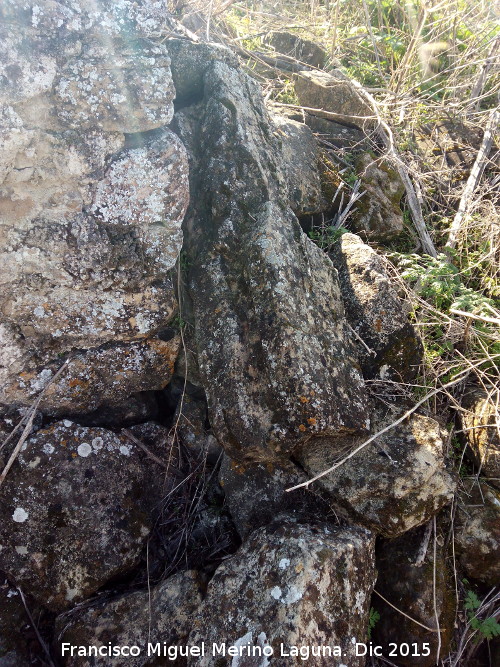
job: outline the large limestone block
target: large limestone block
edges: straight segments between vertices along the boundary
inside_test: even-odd
[[[175,336],[167,341],[157,338],[150,338],[128,344],[118,344],[96,348],[71,355],[62,374],[52,381],[61,365],[60,361],[47,364],[32,371],[23,371],[12,380],[7,380],[5,385],[0,389],[0,399],[18,404],[33,402],[42,389],[48,386],[39,404],[40,409],[52,416],[74,415],[90,413],[104,406],[108,408],[117,407],[124,403],[129,396],[138,392],[163,389],[171,379],[180,342],[180,336]]]
[[[374,111],[361,93],[361,85],[338,70],[334,70],[328,73],[320,71],[302,71],[297,74],[294,81],[295,91],[301,105],[316,110],[317,115],[321,115],[320,111],[330,112],[329,118],[338,122],[344,122],[362,128],[374,126]]]
[[[83,611],[77,610],[69,616],[65,615],[56,621],[56,649],[63,665],[70,667],[86,667],[89,663],[89,657],[73,655],[67,645],[78,646],[107,647],[111,637],[114,646],[138,646],[141,650],[140,655],[126,658],[127,667],[141,667],[148,664],[153,664],[155,655],[163,657],[157,664],[183,664],[181,659],[168,661],[168,656],[175,656],[175,648],[184,645],[191,629],[193,616],[201,602],[205,587],[203,577],[197,571],[189,570],[175,575],[150,589],[127,594],[114,600],[98,603]],[[97,667],[122,667],[125,657],[104,656],[91,658],[91,664]],[[152,644],[155,649],[148,658],[148,643]]]
[[[339,529],[322,523],[314,527],[283,520],[256,531],[234,556],[219,567],[208,587],[207,596],[194,620],[189,640],[190,645],[200,645],[203,640],[211,648],[213,642],[252,648],[272,647],[275,657],[268,662],[279,666],[304,664],[307,657],[291,657],[290,646],[306,647],[339,646],[343,659],[333,656],[308,656],[307,665],[334,665],[347,664],[351,667],[362,667],[366,659],[355,655],[354,643],[365,641],[371,592],[376,578],[374,564],[374,541],[370,533],[358,528]],[[212,665],[234,665],[238,658],[227,655],[214,657],[207,652],[203,658],[191,658],[188,664],[202,667]],[[281,657],[280,643],[288,653],[288,657]],[[258,664],[264,664],[263,657]]]
[[[33,399],[32,383],[41,389],[40,372],[47,378],[70,352],[78,351],[66,376],[72,390],[54,385],[44,398],[44,410],[61,415],[74,400],[70,413],[92,412],[107,391],[113,404],[137,391],[157,389],[169,380],[172,349],[164,350],[156,335],[162,332],[176,311],[176,300],[170,274],[182,246],[182,222],[189,198],[187,154],[178,137],[165,128],[173,116],[174,89],[166,45],[148,40],[165,30],[165,8],[156,0],[86,3],[79,0],[16,3],[8,0],[0,7],[1,110],[0,115],[0,259],[1,263],[0,332],[5,345],[0,358],[1,402],[22,405]],[[86,367],[97,360],[97,377],[89,377]],[[92,380],[98,385],[85,394],[80,387]],[[111,366],[125,365],[119,378]],[[114,376],[112,384],[104,379],[106,374]],[[122,346],[132,340],[129,351]],[[104,344],[118,348],[102,350]]]
[[[385,260],[357,236],[352,234],[344,234],[332,250],[331,257],[339,273],[340,286],[348,320],[357,335],[355,340],[358,354],[365,378],[379,377],[408,382],[415,377],[421,360],[422,348],[419,338],[409,320],[411,305],[408,301],[399,295],[391,279]]]
[[[500,584],[500,492],[494,488],[485,483],[479,477],[479,482],[475,479],[469,481],[464,489],[460,494],[457,506],[455,529],[455,547],[460,564],[467,576],[485,583],[489,586],[496,586]]]
[[[445,468],[443,435],[438,423],[433,419],[419,415],[412,415],[408,420],[390,430],[368,445],[332,472],[318,480],[317,484],[347,518],[386,537],[395,537],[427,521],[453,498],[456,483]],[[313,438],[294,454],[311,477],[328,469],[343,456],[338,452],[343,445],[345,455],[363,443],[365,438],[357,436],[339,439],[341,443],[329,438]],[[391,416],[384,419],[375,416],[373,429],[376,433],[391,422]]]
[[[104,40],[100,43],[90,42],[83,52],[65,64],[58,72],[54,82],[53,96],[54,110],[54,126],[73,129],[93,127],[97,124],[105,131],[117,131],[127,133],[142,132],[167,125],[173,116],[173,100],[175,93],[172,83],[168,53],[163,45],[150,43],[145,40],[138,42],[116,39]]]
[[[462,404],[463,410],[460,414],[464,436],[468,446],[468,452],[480,469],[483,476],[488,478],[489,482],[495,486],[500,487],[500,412],[498,400],[499,390],[489,393],[483,389],[477,388],[469,391],[464,397]]]
[[[95,592],[112,578],[127,573],[136,565],[150,530],[150,521],[144,510],[143,488],[146,474],[137,448],[127,438],[101,428],[85,428],[65,420],[38,432],[28,440],[2,485],[0,491],[0,568],[48,609],[59,611],[73,606]]]
[[[193,205],[186,218],[186,256],[189,267],[189,289],[193,304],[200,371],[207,393],[211,420],[215,435],[234,459],[267,460],[291,451],[296,444],[310,435],[357,431],[368,427],[365,417],[366,400],[364,386],[348,335],[336,274],[330,260],[302,232],[287,203],[286,181],[281,170],[280,146],[262,102],[260,91],[246,75],[222,62],[217,62],[205,73],[205,97],[198,114],[197,143],[190,146],[195,156],[191,185]]]
[[[398,647],[404,643],[410,645],[411,649],[408,656],[398,655],[397,664],[403,666],[434,667],[439,644],[441,659],[448,655],[451,640],[453,636],[456,607],[456,598],[452,572],[447,568],[444,540],[438,533],[435,545],[432,533],[432,523],[411,530],[394,540],[382,540],[377,547],[376,565],[378,573],[376,590],[392,604],[423,625],[418,625],[404,616],[376,595],[371,602],[380,615],[372,633],[372,642],[383,646],[385,656],[390,652],[389,643],[395,643]],[[436,630],[436,616],[439,624],[440,638]],[[424,643],[428,643],[428,650],[424,650]],[[436,559],[434,563],[434,543]]]

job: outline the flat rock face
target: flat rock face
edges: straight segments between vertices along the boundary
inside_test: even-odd
[[[84,611],[61,617],[56,624],[56,649],[63,665],[74,667],[83,667],[91,664],[97,667],[121,667],[126,659],[127,666],[136,667],[154,663],[154,656],[161,656],[165,661],[154,664],[186,664],[179,658],[175,661],[175,650],[180,645],[184,645],[191,628],[193,617],[201,602],[205,587],[203,577],[197,571],[189,570],[175,575],[149,590],[141,591],[122,596],[110,602],[94,605]],[[139,646],[141,655],[130,657],[88,657],[72,655],[66,646],[63,652],[64,644],[79,646],[107,647],[110,639],[115,646]],[[158,649],[159,653],[152,652],[148,658],[148,642]],[[168,656],[174,656],[170,663],[164,653],[165,649]]]
[[[385,241],[386,242],[399,236],[404,230],[402,210],[400,206],[401,199],[405,191],[403,183],[396,170],[389,165],[387,161],[366,153],[361,155],[356,164],[356,169],[361,182],[360,190],[365,193],[357,203],[352,215],[353,228],[371,240]]]
[[[0,494],[0,568],[50,610],[59,611],[72,606],[93,593],[112,577],[125,574],[135,566],[150,529],[149,520],[142,508],[141,499],[146,471],[139,460],[137,448],[126,438],[100,428],[84,428],[66,420],[40,431],[29,439],[1,487]]]
[[[245,540],[254,529],[270,523],[280,514],[302,518],[313,519],[328,513],[328,506],[307,490],[299,490],[287,494],[286,489],[306,481],[307,477],[299,467],[288,461],[279,464],[269,463],[247,463],[240,464],[225,455],[220,468],[219,481],[225,495],[225,500],[239,534]]]
[[[0,13],[3,20],[0,34],[2,73],[0,128],[0,259],[3,269],[0,279],[0,334],[4,348],[0,360],[0,403],[27,404],[30,400],[29,384],[20,375],[25,372],[30,379],[49,369],[69,351],[77,347],[84,365],[90,366],[102,352],[95,349],[107,343],[122,345],[130,341],[150,339],[145,345],[155,346],[152,336],[163,329],[177,310],[170,274],[182,245],[181,225],[189,197],[187,155],[178,137],[163,127],[172,120],[174,91],[166,46],[147,40],[148,28],[160,30],[158,3],[105,2],[92,5],[74,0],[67,3],[43,2],[3,3]],[[136,382],[143,389],[159,388],[153,373],[147,379],[144,372]],[[55,392],[52,404],[46,397],[44,408],[54,414],[61,413]],[[82,399],[73,412],[93,411],[96,402],[85,403]],[[135,391],[115,378],[114,386],[120,395]],[[141,133],[158,129],[155,135],[133,139],[133,133]],[[157,375],[162,374],[162,362],[152,364]],[[123,358],[123,346],[114,356]]]
[[[427,521],[438,512],[440,508],[451,501],[455,488],[455,482],[446,470],[443,452],[442,432],[437,422],[430,418],[413,414],[407,421],[390,430],[368,445],[338,468],[316,482],[342,513],[355,522],[386,537],[395,537]],[[329,468],[343,457],[339,452],[343,445],[345,455],[363,443],[366,438],[360,437],[340,438],[341,442],[328,438],[314,438],[296,452],[295,456],[311,477]],[[374,433],[390,423],[391,417],[384,420],[376,418]]]
[[[305,125],[278,115],[273,115],[273,122],[277,126],[282,145],[283,168],[287,182],[289,204],[294,213],[298,216],[306,214],[319,212],[329,207],[322,193],[320,175],[318,166],[319,162],[319,153],[317,143],[310,129]]]
[[[190,134],[200,140],[190,146],[197,164],[191,183],[193,206],[186,219],[190,295],[193,301],[200,372],[208,396],[211,423],[218,439],[235,459],[268,460],[287,453],[310,433],[325,434],[366,429],[364,386],[348,336],[335,270],[328,258],[303,234],[287,203],[286,183],[279,164],[280,149],[255,84],[241,72],[220,61],[205,73],[205,99],[198,112],[199,129],[190,124]]]
[[[452,572],[448,570],[444,541],[438,533],[436,545],[436,560],[434,564],[434,537],[432,533],[432,524],[411,530],[394,540],[382,540],[377,547],[376,565],[378,573],[376,590],[392,604],[431,630],[425,629],[406,618],[376,595],[372,601],[380,616],[372,633],[372,641],[385,647],[384,656],[390,653],[389,643],[417,645],[417,651],[407,656],[398,655],[397,664],[405,666],[434,667],[439,643],[441,657],[447,656],[454,630],[456,599]],[[431,631],[436,628],[437,615],[442,642],[438,642],[438,634]],[[429,655],[424,656],[423,643],[428,643]]]
[[[498,420],[498,405],[495,394],[491,395],[479,388],[469,392],[464,398],[462,405],[466,410],[460,413],[465,439],[469,448],[468,450],[474,461],[480,468],[482,475],[487,478],[492,485],[500,488],[500,424]]]
[[[302,71],[297,74],[294,81],[295,89],[300,105],[317,110],[330,112],[330,116],[325,116],[335,121],[342,122],[362,128],[373,126],[374,116],[373,110],[361,94],[359,85],[339,70],[334,70],[328,73],[320,71],[314,72]],[[331,116],[332,112],[336,117]]]
[[[297,35],[286,31],[272,31],[265,36],[265,42],[271,46],[278,52],[296,59],[301,62],[316,68],[322,68],[325,64],[328,58],[327,52],[317,44],[310,40],[304,39]]]
[[[496,586],[500,584],[500,561],[499,557],[500,549],[500,494],[498,490],[480,481],[481,489],[475,481],[469,483],[460,495],[457,507],[455,534],[455,546],[461,566],[469,577],[483,582],[490,586]]]
[[[341,290],[349,323],[357,335],[355,342],[364,377],[371,379],[378,376],[387,379],[409,382],[415,377],[421,361],[422,347],[414,328],[409,321],[410,304],[398,295],[389,274],[386,261],[356,235],[350,234],[343,234],[331,253],[331,257],[338,271]]]
[[[346,662],[351,667],[361,667],[366,659],[354,656],[354,642],[365,642],[370,596],[375,580],[373,538],[368,532],[354,528],[338,529],[320,525],[312,527],[285,520],[255,532],[233,558],[219,567],[208,587],[207,596],[194,621],[189,643],[197,646],[204,640],[210,648],[214,642],[230,645],[257,647],[272,646],[275,657],[269,664],[286,665],[304,664],[299,657],[281,657],[280,643],[287,650],[292,646],[338,646],[347,657],[340,661],[332,657],[309,657],[308,664],[325,666]],[[203,658],[192,658],[189,664],[199,666],[235,664],[236,658],[207,655]],[[262,657],[251,664],[268,664]]]

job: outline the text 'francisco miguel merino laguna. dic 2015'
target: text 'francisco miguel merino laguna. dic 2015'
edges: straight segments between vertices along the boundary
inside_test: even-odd
[[[233,657],[296,657],[303,660],[307,660],[311,657],[344,657],[341,647],[337,645],[318,645],[312,646],[304,645],[300,646],[280,644],[278,651],[264,641],[260,644],[244,643],[226,644],[225,642],[208,644],[202,642],[198,645],[170,645],[165,642],[148,643],[142,648],[136,645],[117,645],[109,644],[98,646],[73,645],[69,643],[61,643],[61,656],[98,657],[136,657],[142,655],[163,657],[173,661],[180,657],[228,656]],[[353,647],[358,655],[365,655],[366,645],[360,644]]]

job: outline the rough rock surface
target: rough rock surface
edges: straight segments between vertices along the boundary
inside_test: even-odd
[[[436,545],[436,562],[434,563],[434,542],[431,523],[411,530],[402,536],[390,541],[384,539],[377,547],[376,565],[378,573],[376,590],[399,609],[428,628],[436,629],[436,615],[439,620],[441,634],[440,657],[448,655],[454,628],[456,600],[452,574],[447,568],[445,551],[439,534]],[[436,664],[438,645],[438,634],[425,629],[406,618],[387,604],[375,594],[371,602],[380,615],[372,634],[373,643],[383,645],[387,656],[390,643],[417,645],[419,655],[398,656],[396,664],[405,666],[432,667]],[[429,656],[424,656],[423,643],[429,643]]]
[[[206,401],[194,398],[186,394],[180,400],[174,419],[174,423],[176,427],[177,436],[180,442],[195,459],[200,460],[207,460],[211,465],[215,465],[218,461],[222,454],[222,450],[207,424],[207,410]]]
[[[145,475],[137,450],[129,440],[104,429],[80,427],[66,419],[36,433],[29,439],[0,489],[1,509],[0,532],[0,568],[48,608],[57,611],[73,606],[93,593],[111,578],[127,572],[135,566],[150,529],[149,519],[142,509],[141,498]]]
[[[302,71],[297,74],[294,81],[295,89],[300,105],[317,110],[329,112],[331,116],[324,115],[334,121],[356,126],[362,129],[368,124],[373,123],[374,111],[361,94],[359,84],[345,75],[339,70],[334,70],[328,73],[320,71],[316,72]],[[336,114],[333,118],[331,114]],[[318,115],[322,114],[315,111]]]
[[[181,224],[188,201],[187,155],[178,137],[164,127],[172,119],[174,90],[166,46],[146,39],[161,30],[159,3],[148,0],[140,4],[123,0],[89,5],[78,0],[63,3],[48,1],[17,3],[2,2],[0,35],[2,71],[0,130],[0,260],[2,264],[0,308],[0,334],[3,350],[0,360],[0,402],[26,404],[32,400],[30,381],[23,386],[22,372],[39,385],[39,373],[44,369],[47,374],[61,356],[78,347],[81,364],[91,367],[103,344],[119,345],[150,338],[144,345],[155,347],[154,335],[163,329],[175,313],[176,303],[169,273],[176,260],[182,243]],[[156,389],[165,358],[149,363],[149,379],[144,371],[129,388],[130,368],[121,383],[115,377],[114,388],[121,397],[145,389]],[[46,395],[44,409],[60,415],[58,391],[54,391],[52,404]],[[96,404],[83,402],[71,412],[94,410]],[[124,348],[117,348],[113,364],[119,365]],[[134,134],[159,130],[134,142]],[[130,356],[138,355],[132,346]]]
[[[287,493],[285,489],[308,480],[301,469],[287,461],[280,464],[270,463],[238,463],[224,455],[219,475],[219,481],[224,491],[226,502],[239,535],[244,539],[255,529],[270,523],[280,514],[302,518],[314,518],[322,515],[326,518],[328,511],[327,504],[307,490],[299,490],[293,493]]]
[[[500,584],[500,494],[498,490],[480,481],[481,489],[474,479],[460,495],[457,507],[455,529],[455,546],[460,565],[469,577],[484,582],[490,586],[496,586]]]
[[[294,213],[298,216],[306,214],[319,212],[327,208],[326,202],[322,194],[320,174],[318,167],[319,153],[315,138],[309,128],[303,124],[274,114],[272,122],[277,126],[282,145],[282,165],[287,183],[289,204]]]
[[[415,377],[421,360],[422,346],[413,327],[408,318],[411,305],[398,294],[390,277],[384,259],[358,237],[352,234],[344,234],[333,248],[331,256],[338,271],[342,294],[349,323],[357,335],[356,340],[357,351],[364,377],[371,379],[378,376],[382,378],[408,382]]]
[[[495,395],[490,395],[480,388],[469,391],[463,399],[462,406],[466,411],[460,413],[465,439],[469,448],[468,452],[479,467],[483,476],[487,477],[494,486],[500,486],[500,433],[499,410]]]
[[[280,150],[256,84],[239,70],[217,61],[205,73],[204,101],[196,110],[198,124],[180,123],[180,131],[190,128],[193,163],[191,186],[193,205],[186,218],[189,289],[193,300],[200,371],[208,399],[211,422],[217,438],[235,459],[267,460],[287,452],[311,433],[334,433],[366,428],[364,387],[348,337],[335,271],[329,259],[303,234],[293,213],[288,209],[285,182],[279,163]]]
[[[322,68],[326,63],[328,56],[325,50],[313,41],[301,38],[299,35],[284,31],[272,31],[265,36],[265,42],[271,46],[278,52],[291,57],[303,63],[316,68]]]
[[[23,605],[19,591],[14,587],[10,585],[0,571],[0,667],[28,667],[31,663],[30,648],[34,648],[33,655],[36,655],[37,648],[36,641],[36,636],[30,626],[27,614]],[[32,607],[31,613],[40,611]]]
[[[365,530],[354,528],[338,529],[323,525],[312,527],[289,521],[281,521],[255,532],[234,556],[219,567],[209,584],[206,598],[195,618],[189,644],[220,642],[222,637],[228,645],[272,646],[276,657],[271,663],[279,666],[305,664],[299,657],[280,657],[280,642],[288,649],[292,644],[300,646],[339,645],[349,658],[343,659],[352,667],[364,665],[365,659],[354,657],[354,642],[365,641],[370,597],[375,579],[373,537]],[[309,657],[308,665],[325,665],[340,664],[333,657]],[[211,656],[192,659],[189,664],[202,667],[215,664]],[[230,666],[236,659],[226,655],[217,664]]]
[[[15,403],[31,402],[46,385],[47,389],[40,402],[40,408],[47,414],[55,416],[68,416],[91,412],[103,407],[113,408],[122,404],[130,395],[141,391],[163,389],[168,383],[172,376],[180,339],[176,336],[167,341],[156,337],[130,343],[107,345],[70,356],[65,370],[52,384],[48,385],[62,364],[55,362],[31,372],[23,371],[17,378],[5,384],[5,394]]]
[[[401,199],[405,191],[403,183],[396,170],[390,166],[386,160],[374,157],[372,154],[366,153],[359,157],[356,163],[356,170],[361,182],[360,190],[365,193],[358,201],[351,217],[353,228],[359,233],[371,240],[386,241],[396,238],[404,230],[403,219],[403,213],[400,205]]]
[[[97,667],[121,667],[124,663],[124,657],[92,657],[62,656],[62,643],[68,643],[74,646],[107,646],[110,639],[115,646],[138,646],[141,650],[140,656],[127,658],[126,663],[128,667],[141,667],[148,664],[170,664],[181,665],[187,663],[179,658],[175,661],[166,659],[155,661],[154,653],[148,658],[147,642],[160,647],[162,656],[165,648],[184,645],[191,629],[193,616],[201,602],[205,586],[202,576],[198,572],[191,570],[179,573],[150,589],[127,594],[109,602],[95,604],[81,612],[75,612],[69,616],[62,616],[56,624],[56,646],[63,665],[74,667],[82,667],[90,665]]]
[[[430,418],[413,414],[409,419],[381,436],[328,475],[322,477],[317,483],[341,512],[354,522],[386,537],[395,537],[427,521],[452,499],[456,485],[444,465],[442,432],[437,422]],[[340,452],[343,445],[345,455],[362,444],[366,437],[345,437],[340,443],[331,438],[313,438],[294,454],[311,477],[329,468],[341,458]],[[380,430],[396,418],[393,414],[383,418],[374,415],[374,433]]]

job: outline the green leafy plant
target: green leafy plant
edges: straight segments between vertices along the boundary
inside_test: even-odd
[[[371,637],[372,631],[377,623],[380,619],[380,615],[372,606],[370,609],[368,623],[368,628],[367,635],[368,633],[368,638],[371,639]]]
[[[348,233],[349,230],[343,227],[337,227],[332,224],[331,225],[327,225],[316,227],[309,231],[308,235],[314,243],[323,250],[329,252],[334,244],[338,241],[343,234]]]
[[[490,640],[496,637],[500,636],[500,625],[494,617],[492,616],[485,619],[481,619],[476,615],[481,606],[481,602],[476,594],[472,590],[468,590],[465,597],[464,606],[472,629],[478,631],[480,638]]]

